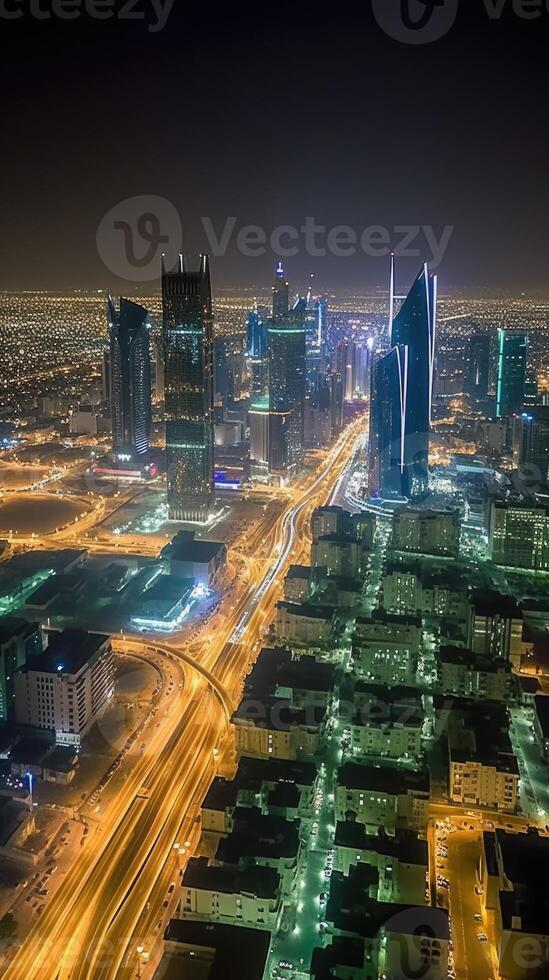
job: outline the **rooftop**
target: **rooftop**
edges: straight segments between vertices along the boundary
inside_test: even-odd
[[[90,661],[100,653],[102,649],[110,640],[110,635],[95,633],[89,633],[83,630],[73,629],[67,629],[62,632],[51,632],[47,634],[49,640],[47,648],[20,668],[21,672],[33,672],[75,675]]]
[[[232,867],[209,866],[207,857],[190,858],[185,870],[182,882],[182,887],[201,889],[229,894],[245,894],[268,900],[276,899],[280,888],[280,876],[274,868],[250,865],[240,869]]]
[[[409,791],[428,795],[430,786],[429,773],[405,770],[386,766],[380,767],[362,765],[348,761],[339,769],[337,781],[339,786],[344,786],[349,789],[361,789],[393,795],[405,794]]]
[[[11,616],[4,616],[0,618],[0,646],[19,636],[27,637],[36,632],[39,628],[39,624],[35,622],[29,622],[21,617]]]
[[[197,970],[196,957],[187,961],[179,954],[172,968],[167,955],[162,962],[160,975],[168,980],[196,980],[197,976],[201,980],[262,980],[267,960],[270,945],[271,935],[269,931],[217,923],[179,919],[171,919],[164,934],[165,941],[204,951],[205,956],[201,960],[202,971]],[[205,959],[209,960],[208,964],[203,963]],[[245,957],[241,954],[245,948]]]
[[[220,840],[215,858],[223,864],[238,865],[242,859],[251,857],[258,858],[287,859],[296,857],[299,850],[299,820],[289,821],[281,817],[269,814],[263,815],[257,807],[237,807],[234,812],[233,830],[229,836]]]
[[[184,530],[177,533],[169,544],[164,547],[161,553],[163,558],[177,561],[199,563],[208,563],[220,553],[226,546],[221,542],[198,539],[194,536],[194,532]]]
[[[428,846],[426,840],[420,840],[415,833],[406,829],[398,830],[395,836],[389,836],[381,827],[377,835],[367,834],[365,825],[357,821],[337,821],[334,844],[340,847],[347,847],[361,851],[368,851],[396,858],[403,863],[418,865],[428,867]]]

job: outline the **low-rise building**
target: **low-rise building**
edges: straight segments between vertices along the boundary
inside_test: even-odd
[[[502,980],[544,980],[549,974],[549,903],[547,895],[546,872],[549,861],[549,838],[541,836],[533,829],[526,834],[498,831],[483,833],[483,847],[479,870],[482,900],[493,923],[498,960],[498,972]]]
[[[354,700],[354,709],[349,728],[350,734],[350,751],[354,758],[371,756],[412,759],[419,763],[422,753],[422,731],[424,715],[420,697],[413,688],[397,687],[388,689],[382,685],[368,684],[360,681],[356,684]]]
[[[271,930],[230,925],[224,923],[199,921],[188,919],[171,919],[164,934],[164,953],[157,971],[157,977],[189,977],[198,975],[206,980],[262,980],[265,971],[271,943]]]
[[[311,565],[326,568],[328,575],[338,575],[353,578],[361,578],[364,574],[366,563],[366,552],[361,541],[349,535],[326,534],[313,541],[311,552]]]
[[[365,825],[356,821],[337,821],[334,843],[334,868],[348,877],[352,865],[369,864],[378,870],[378,900],[422,905],[426,904],[428,865],[428,846],[426,840],[421,840],[413,831],[397,830],[394,836],[386,834],[382,826],[377,834],[368,834]]]
[[[545,506],[521,503],[509,503],[494,501],[491,508],[489,537],[491,557],[495,564],[510,567],[544,571],[549,570],[549,509]]]
[[[470,645],[473,652],[493,657],[500,657],[510,661],[514,669],[518,669],[525,650],[523,635],[523,612],[513,597],[491,591],[473,592]]]
[[[219,840],[214,862],[224,867],[241,868],[253,864],[257,866],[271,868],[278,872],[281,880],[283,896],[287,896],[291,893],[295,880],[300,854],[299,820],[289,821],[273,814],[263,814],[257,807],[238,807],[233,814],[233,827],[229,835]]]
[[[424,832],[427,822],[430,783],[428,774],[395,768],[366,766],[348,761],[339,769],[335,799],[336,819],[340,821],[355,820],[376,831],[382,825],[389,833],[401,828]]]
[[[404,507],[396,509],[393,514],[392,537],[392,546],[395,550],[444,557],[457,557],[459,553],[460,539],[460,515],[454,510],[423,510],[419,508]]]
[[[63,632],[50,634],[47,648],[15,672],[15,717],[18,725],[39,732],[54,734],[57,743],[78,746],[107,705],[114,692],[114,662],[110,636],[90,633],[80,630],[64,630]]]
[[[534,698],[534,731],[541,754],[545,761],[549,763],[549,697],[538,694]]]
[[[284,803],[285,812],[280,814],[288,819],[311,818],[319,771],[313,763],[301,761],[288,761],[272,757],[265,759],[250,757],[241,757],[237,771],[232,781],[216,776],[201,806],[201,823],[203,833],[209,833],[226,835],[232,831],[234,810],[239,806],[258,806],[263,813],[274,812],[280,802],[280,790],[289,788],[292,792],[291,806],[286,796]]]
[[[445,693],[458,695],[460,697],[500,701],[507,701],[510,692],[511,678],[511,664],[500,657],[493,659],[489,655],[475,653],[466,649],[450,646],[444,646],[437,652],[440,689]]]
[[[321,647],[328,644],[333,634],[333,612],[331,608],[309,604],[299,604],[280,600],[276,605],[276,615],[273,625],[273,630],[276,640],[289,646],[294,645],[305,647]]]
[[[298,565],[291,565],[285,578],[284,583],[284,599],[290,603],[298,603],[307,602],[310,597],[314,575],[317,570],[310,566]]]
[[[339,506],[327,505],[315,509],[312,514],[311,525],[313,543],[325,536],[339,536],[348,537],[360,542],[364,548],[369,549],[373,546],[376,523],[375,516],[367,513],[361,513],[353,515]]]
[[[421,620],[417,617],[389,614],[379,610],[370,617],[357,617],[353,636],[352,653],[355,670],[360,677],[370,682],[388,685],[409,685],[415,682],[421,639]]]
[[[206,857],[190,858],[184,872],[181,885],[180,914],[182,918],[204,918],[210,921],[223,921],[276,930],[282,906],[281,895],[281,880],[277,871],[271,867],[251,865],[240,867],[210,865]]]
[[[220,584],[225,572],[227,561],[227,549],[224,543],[195,538],[194,532],[184,530],[175,535],[171,542],[163,548],[161,553],[163,560],[169,564],[170,574],[178,578],[194,580],[195,584],[200,584],[207,588],[213,588]]]
[[[419,976],[428,980],[446,980],[448,973],[448,960],[450,937],[449,918],[447,910],[420,905],[376,901],[375,893],[377,886],[375,880],[377,872],[368,865],[359,865],[351,868],[348,877],[337,871],[332,874],[326,918],[341,933],[363,938],[370,968],[363,974],[354,972],[351,978],[366,977],[400,978]]]
[[[450,773],[450,801],[463,806],[481,806],[500,810],[504,812],[515,812],[518,796],[519,770],[509,736],[509,720],[505,707],[499,702],[477,702],[445,696],[434,700],[440,724],[447,731]]]

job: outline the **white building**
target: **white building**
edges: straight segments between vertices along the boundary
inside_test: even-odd
[[[49,644],[45,651],[20,668],[15,675],[16,721],[18,725],[51,732],[58,744],[78,746],[108,703],[114,692],[114,659],[109,635],[92,634],[79,630],[66,630],[61,633],[50,634]]]

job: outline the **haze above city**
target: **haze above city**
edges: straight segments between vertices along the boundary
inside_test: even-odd
[[[184,252],[210,251],[217,287],[256,287],[270,280],[274,257],[268,243],[273,230],[285,224],[299,229],[309,215],[328,230],[345,224],[358,234],[374,225],[386,229],[393,248],[402,240],[398,226],[429,226],[437,238],[451,228],[451,237],[438,269],[441,291],[546,294],[548,185],[543,176],[549,147],[544,112],[549,17],[522,19],[510,4],[462,3],[452,28],[434,44],[400,44],[383,32],[366,3],[352,9],[282,2],[263,10],[248,4],[217,9],[176,1],[162,29],[150,4],[138,7],[143,19],[33,18],[25,5],[13,9],[22,16],[4,23],[0,69],[6,99],[3,121],[7,150],[0,161],[3,198],[0,287],[10,289],[124,289],[123,278],[105,266],[96,246],[96,232],[104,215],[119,202],[138,195],[160,195],[172,203],[182,220]],[[385,289],[386,261],[363,254],[310,256],[301,235],[291,265],[292,281],[305,281],[311,272],[326,291]],[[239,228],[256,225],[268,236],[263,256],[243,256],[235,241]],[[208,219],[218,238],[231,217],[237,222],[225,256],[214,255],[202,219]],[[408,287],[422,260],[431,260],[431,249],[422,234],[417,255],[400,261],[402,283]]]

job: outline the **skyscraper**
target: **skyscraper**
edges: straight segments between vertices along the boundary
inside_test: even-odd
[[[428,462],[432,401],[436,328],[437,284],[436,276],[429,275],[427,265],[423,266],[398,311],[394,315],[394,300],[401,298],[394,295],[394,258],[392,257],[389,319],[391,352],[373,365],[372,378],[370,439],[370,492],[388,499],[395,498],[394,462],[398,458],[399,480],[399,495],[403,498],[419,499],[428,493]],[[390,446],[390,466],[386,465]],[[384,460],[375,458],[384,452]]]
[[[526,369],[528,346],[528,334],[523,331],[498,329],[498,359],[496,413],[498,417],[506,417],[522,411],[524,403]]]
[[[488,395],[490,358],[490,337],[486,334],[475,334],[469,339],[466,350],[465,379],[465,388],[468,395],[475,401],[485,401]]]
[[[312,286],[310,286],[307,295],[304,317],[305,331],[306,359],[307,390],[313,391],[317,384],[318,375],[325,372],[327,365],[327,322],[328,314],[327,301],[325,297],[313,297],[312,292]]]
[[[273,291],[273,313],[268,330],[269,396],[269,468],[271,473],[284,478],[296,474],[304,463],[304,410],[306,383],[305,328],[304,321],[306,304],[304,299],[297,300],[294,306],[289,310],[288,285],[285,279],[282,264],[278,264]]]
[[[148,311],[141,306],[121,297],[119,311],[109,295],[107,303],[109,326],[109,355],[108,362],[112,431],[113,453],[120,459],[131,458],[145,454],[149,448],[152,417],[151,402],[150,328]]]
[[[173,520],[205,521],[214,504],[213,415],[213,329],[211,287],[208,257],[202,254],[198,271],[188,271],[181,256],[177,272],[162,270],[163,336],[165,368],[165,400],[167,489],[169,518]]]
[[[268,312],[256,306],[247,316],[247,353],[251,392],[254,397],[266,394],[268,387],[268,323],[269,319]]]
[[[517,462],[522,480],[533,488],[539,486],[546,487],[549,473],[549,407],[541,406],[533,406],[524,411],[517,420]]]

